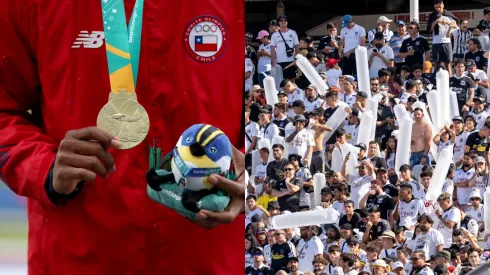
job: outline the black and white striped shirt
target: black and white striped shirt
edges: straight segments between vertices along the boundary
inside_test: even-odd
[[[464,32],[460,29],[458,29],[452,32],[452,34],[454,39],[453,44],[453,54],[460,54],[460,55],[464,54],[467,50],[467,45],[468,41],[472,38],[472,31],[468,30]]]

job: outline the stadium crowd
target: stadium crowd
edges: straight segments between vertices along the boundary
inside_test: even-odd
[[[245,57],[245,120],[247,169],[250,176],[247,188],[245,236],[245,274],[260,274],[399,275],[466,274],[490,258],[490,245],[480,245],[489,238],[484,233],[484,193],[489,181],[490,111],[487,96],[489,85],[487,73],[487,54],[482,49],[490,31],[490,8],[486,8],[478,26],[469,26],[465,18],[457,18],[445,8],[442,0],[436,0],[428,24],[428,37],[421,36],[418,22],[393,21],[385,16],[379,16],[376,29],[368,30],[352,21],[351,15],[343,15],[341,27],[329,22],[326,35],[315,48],[310,37],[298,37],[286,15],[271,21],[267,30],[260,31],[257,36],[246,34]],[[436,133],[423,117],[430,113],[426,92],[436,89],[436,73],[440,70],[448,70],[451,92],[456,94],[460,116],[452,116],[452,122]],[[325,208],[334,209],[339,215],[338,222],[282,229],[273,228],[271,220],[276,216],[303,211],[318,211]],[[396,169],[395,162],[400,131],[394,110],[396,105],[402,105],[413,119],[410,147],[410,161]],[[432,146],[437,148],[437,154],[450,145],[453,149],[453,160],[436,201],[427,200],[426,195],[437,163]],[[369,97],[379,99],[374,138],[367,143],[359,143],[359,130]],[[355,49],[359,46],[367,47],[370,83],[370,91],[358,90]],[[312,85],[295,63],[296,54],[304,55],[329,87],[323,96],[319,87]],[[278,87],[278,103],[268,104],[264,91],[264,75],[274,76]],[[321,189],[321,203],[315,202],[313,176],[320,173],[325,176],[326,186]],[[340,127],[333,129],[327,123],[339,107],[349,114]],[[343,154],[339,164],[331,162],[347,143],[357,147],[359,154]],[[351,158],[358,159],[354,171],[346,171]],[[259,152],[261,161],[254,167],[252,158],[255,151]],[[249,45],[253,38],[261,41],[258,50]],[[426,109],[413,106],[417,102],[423,102]],[[278,75],[274,70],[282,70],[282,79]]]

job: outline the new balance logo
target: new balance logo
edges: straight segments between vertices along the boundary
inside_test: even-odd
[[[83,46],[83,48],[97,48],[101,47],[104,43],[105,36],[103,31],[92,31],[89,35],[89,31],[82,30],[74,42],[71,48],[79,48]]]

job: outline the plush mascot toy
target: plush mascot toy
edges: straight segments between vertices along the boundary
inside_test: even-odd
[[[220,130],[212,125],[204,124],[196,124],[187,129],[180,137],[175,148],[161,161],[159,155],[160,149],[154,148],[150,151],[150,169],[147,174],[148,194],[154,200],[178,211],[187,216],[188,211],[194,214],[203,209],[215,211],[222,211],[228,204],[230,199],[228,195],[208,182],[208,175],[217,174],[233,179],[234,173],[230,171],[232,156],[232,145],[227,136]],[[179,203],[184,207],[186,211],[180,211]]]

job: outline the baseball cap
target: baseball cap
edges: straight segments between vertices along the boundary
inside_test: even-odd
[[[476,163],[486,163],[485,158],[481,156],[478,156],[476,159]]]
[[[331,68],[336,64],[340,62],[340,60],[338,59],[330,58],[329,60],[328,58],[327,65],[330,69]]]
[[[257,39],[259,40],[267,36],[268,38],[269,34],[266,30],[261,30],[258,34],[258,35]]]
[[[346,239],[347,244],[359,243],[358,242],[358,241],[357,237],[353,236],[352,237],[347,240]]]
[[[260,110],[260,113],[264,113],[271,114],[272,112],[272,106],[267,104],[264,104]]]
[[[387,171],[387,169],[386,168],[382,166],[383,167],[381,167],[377,169],[377,173],[386,173]]]
[[[352,230],[352,225],[348,223],[346,223],[342,225],[340,229],[348,230]]]
[[[383,40],[384,38],[384,36],[382,32],[376,32],[374,36],[374,40]]]
[[[387,230],[388,231],[384,231],[382,235],[381,234],[380,238],[390,238],[395,239],[395,233],[393,231]]]
[[[396,23],[396,25],[401,25],[405,26],[406,25],[404,21],[402,20],[398,20]]]
[[[314,52],[308,52],[306,56],[306,59],[310,60],[311,59],[317,59],[318,61],[318,57],[316,53]]]
[[[306,119],[304,115],[302,114],[298,114],[300,115],[296,115],[294,118],[294,122],[301,121],[306,121]],[[294,107],[297,107],[295,106],[294,105],[293,103],[293,106]]]
[[[283,14],[282,14],[278,17],[277,21],[280,21],[280,19],[284,19],[283,18],[287,20],[288,20],[288,19],[287,15]]]
[[[467,68],[468,67],[471,67],[476,66],[475,60],[471,59],[468,59],[466,63]]]
[[[345,80],[351,83],[354,83],[355,82],[355,78],[353,76],[349,75],[345,75]]]
[[[393,263],[392,262],[391,269],[394,270],[395,270],[399,268],[404,268],[404,267],[403,263],[402,263],[398,261]]]
[[[262,216],[259,214],[258,213],[254,214],[251,218],[251,222],[259,222],[263,220]]]
[[[356,96],[358,96],[366,99],[367,98],[368,98],[367,94],[365,92],[361,91],[357,92]]]
[[[277,20],[271,20],[269,24],[269,26],[277,26],[278,24]]]
[[[426,74],[431,72],[432,67],[432,63],[429,61],[425,61],[423,64],[423,73],[427,73]]]
[[[282,90],[278,91],[277,97],[278,95],[278,97],[282,95],[287,96],[287,94]]]
[[[289,261],[288,262],[292,261],[296,261],[299,262],[298,258],[294,256],[293,257],[289,257]]]
[[[454,121],[459,121],[463,123],[464,123],[464,121],[462,117],[460,116],[456,116],[451,120]]]
[[[438,257],[442,257],[449,261],[451,260],[451,253],[449,251],[445,250],[443,250],[439,251],[436,255],[436,259]]]
[[[384,260],[379,259],[373,262],[375,263],[372,264],[373,266],[377,266],[386,267],[384,268],[388,267],[388,266]]]
[[[310,89],[312,89],[316,91],[318,90],[316,85],[312,84],[311,83],[308,87],[307,86],[305,90]]]
[[[365,151],[367,150],[367,146],[363,143],[359,143],[356,145],[354,146],[357,147]]]
[[[473,101],[478,100],[483,103],[484,101],[485,103],[485,99],[481,96],[475,96],[473,99]]]
[[[347,14],[348,15],[344,15],[342,18],[342,28],[347,27],[348,24],[353,21],[352,16]]]
[[[377,23],[388,23],[394,21],[390,19],[389,19],[385,16],[381,16],[377,19]]]

